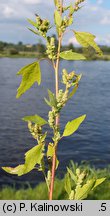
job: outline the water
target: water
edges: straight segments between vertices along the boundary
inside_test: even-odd
[[[67,106],[61,114],[61,125],[62,129],[67,122],[83,114],[87,114],[87,118],[76,133],[68,138],[64,138],[60,143],[58,149],[58,155],[60,162],[59,173],[65,170],[65,167],[71,159],[77,162],[84,160],[88,160],[91,164],[97,167],[106,167],[110,162],[110,68],[110,62],[101,61],[81,62],[63,62],[62,60],[60,69],[64,67],[70,71],[74,69],[78,73],[84,73],[78,90],[74,97],[69,101]],[[40,87],[34,86],[18,100],[15,97],[17,88],[18,88],[21,78],[16,76],[16,73],[21,67],[34,61],[36,59],[17,59],[1,58],[0,61],[0,166],[15,166],[24,162],[24,154],[29,148],[33,147],[35,143],[28,131],[26,123],[21,120],[23,116],[37,114],[45,118],[49,109],[42,98],[47,97],[47,88],[54,90],[54,83],[53,81],[54,75],[52,67],[46,60],[41,63],[42,75],[42,83]],[[20,177],[13,176],[6,173],[0,169],[0,185],[10,185],[15,184],[18,186],[25,182],[29,181],[33,185],[39,182],[39,180],[43,180],[42,175],[37,173],[34,171],[30,174]],[[49,134],[48,140],[50,140],[50,136]]]

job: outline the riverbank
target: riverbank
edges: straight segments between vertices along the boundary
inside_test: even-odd
[[[28,189],[20,188],[22,189],[17,190],[13,187],[6,187],[0,190],[0,200],[46,200],[48,199],[48,195],[47,188],[45,183],[40,183],[39,185],[34,188],[31,188],[31,186],[28,187]],[[88,200],[110,200],[110,191],[109,193],[110,187],[110,167],[109,167],[105,169],[97,169],[99,170],[92,169],[92,171],[97,177],[98,178],[106,177],[106,179],[104,183],[103,183],[99,186],[93,191],[90,194],[88,198]],[[53,198],[55,200],[66,200],[67,198],[64,188],[64,179],[56,179],[55,184],[55,186]]]
[[[0,53],[0,58],[43,58],[45,55],[34,52],[19,52],[19,54],[12,55],[10,54]]]
[[[19,52],[19,54],[17,54],[13,55],[4,53],[0,53],[0,58],[6,58],[4,57],[11,58],[38,58],[36,59],[44,58],[47,56],[44,54],[33,52]],[[86,59],[90,61],[97,60],[110,61],[110,55],[109,54],[105,54],[102,56],[97,56],[97,55],[91,58]]]

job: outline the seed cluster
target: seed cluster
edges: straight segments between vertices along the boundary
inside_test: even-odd
[[[63,90],[59,90],[59,92],[57,98],[57,104],[58,112],[65,106],[68,99],[68,96],[70,88],[72,87],[73,81],[75,74],[76,73],[72,72],[68,74],[66,70],[64,69],[63,71],[62,80],[66,87],[64,93]]]
[[[70,88],[72,83],[72,82],[74,78],[76,75],[74,71],[72,71],[72,72],[68,74],[66,70],[64,68],[63,71],[62,80],[64,84],[69,86]]]
[[[74,10],[77,11],[81,8],[80,7],[79,5],[86,0],[78,0],[75,2],[75,6]]]
[[[62,24],[59,30],[59,32],[64,33],[67,27],[71,25],[72,25],[73,21],[73,19],[72,15],[69,15],[69,17],[65,16],[64,17],[62,21]]]
[[[64,69],[63,68],[62,81],[64,85],[65,83],[65,91],[64,91],[61,89],[59,90],[58,95],[56,98],[56,106],[53,106],[51,111],[49,112],[48,117],[48,122],[51,128],[55,129],[55,121],[56,117],[64,106],[65,106],[67,101],[68,101],[69,93],[70,88],[74,85],[78,83],[79,79],[79,76],[74,73],[76,72],[72,71],[72,72],[68,74],[68,72]]]
[[[77,183],[76,190],[78,186],[79,188],[83,182],[84,179],[86,175],[85,171],[81,172],[79,168],[77,168],[76,171],[77,181]]]
[[[53,37],[48,37],[47,40],[47,48],[46,52],[49,58],[50,59],[56,60],[54,59],[56,59],[55,48],[55,38]]]
[[[55,120],[58,114],[58,113],[57,109],[53,108],[52,107],[52,111],[49,112],[48,117],[48,121],[49,125],[54,131],[54,137],[52,138],[54,142],[54,143],[58,143],[59,139],[60,141],[60,135],[59,128],[56,124],[55,126]]]
[[[36,139],[38,142],[42,137],[42,130],[41,126],[40,126],[37,124],[31,124],[33,123],[29,121],[28,124],[28,128],[30,132],[34,139]]]
[[[55,119],[56,115],[54,110],[50,111],[49,110],[48,117],[48,122],[50,127],[53,128],[55,127]]]
[[[39,30],[40,35],[41,35],[46,38],[47,31],[48,31],[50,26],[50,22],[46,19],[42,20],[38,15],[36,18],[36,25],[38,32]]]

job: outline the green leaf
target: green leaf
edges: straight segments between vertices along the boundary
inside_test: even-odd
[[[82,76],[82,74],[80,74],[79,76],[78,74],[77,81],[78,82],[81,80]]]
[[[56,157],[56,171],[59,165],[59,161]]]
[[[45,98],[44,99],[48,106],[49,105],[50,107],[54,107],[52,106],[56,107],[57,105],[57,103],[55,95],[48,89],[49,101]]]
[[[76,189],[75,200],[82,200],[86,198],[87,198],[87,197],[89,193],[92,189],[94,185],[95,181],[95,179],[90,179],[92,180],[88,180],[86,184],[85,184],[81,187],[77,187]]]
[[[35,27],[37,27],[37,23],[30,19],[27,19],[30,24]]]
[[[39,86],[41,82],[41,74],[39,62],[33,62],[33,63],[28,65],[24,67],[19,71],[18,71],[17,75],[22,75],[22,81],[18,89],[17,88],[17,93],[16,98],[18,98],[24,93],[36,82],[37,82]]]
[[[75,195],[75,191],[73,190],[71,190],[71,192],[69,196],[69,200],[74,200]]]
[[[32,29],[28,27],[28,29],[32,32],[37,35],[39,35],[39,33]]]
[[[54,0],[55,7],[56,6],[58,6],[58,0]]]
[[[72,25],[73,23],[73,17],[70,17],[68,21],[68,26]]]
[[[40,144],[36,146],[29,150],[25,155],[25,159],[26,173],[28,171],[29,172],[34,168],[36,164],[40,164],[39,165],[41,164],[41,159],[42,161],[43,155],[44,145]]]
[[[73,172],[72,171],[72,170],[67,167],[67,170],[69,174],[70,175],[72,180],[76,183],[77,183],[77,178]]]
[[[103,183],[106,179],[107,178],[99,178],[101,179],[97,179],[93,188],[91,189],[93,190],[99,185]]]
[[[40,165],[37,169],[38,171],[45,172],[45,165],[44,158],[42,158]]]
[[[55,150],[55,146],[54,145],[50,143],[48,146],[47,155],[47,157],[53,157]]]
[[[69,95],[68,99],[69,98],[70,99],[76,92],[78,88],[78,85],[76,85],[73,89]]]
[[[60,57],[63,59],[68,60],[85,60],[86,59],[85,56],[84,56],[81,54],[75,52],[71,52],[73,51],[71,50],[67,51],[64,51],[60,53]]]
[[[59,12],[56,10],[54,15],[55,19],[55,24],[59,27],[61,27],[62,22],[62,18]]]
[[[51,103],[45,98],[44,99],[45,101],[48,106],[52,107]]]
[[[22,118],[22,120],[27,122],[30,121],[41,126],[45,125],[46,123],[47,125],[47,121],[41,117],[37,115],[32,115],[34,116],[26,116]]]
[[[71,182],[68,172],[65,176],[64,182],[64,186],[66,193],[67,191],[68,197],[70,195],[71,191]]]
[[[86,32],[82,32],[74,31],[75,36],[78,42],[84,47],[89,47],[90,46],[94,48],[99,55],[103,55],[102,51],[101,50],[94,40],[95,38],[95,36],[90,33]]]
[[[10,174],[16,175],[20,176],[23,175],[24,171],[25,173],[25,165],[23,164],[21,165],[20,165],[14,168],[10,167],[2,167],[3,170]]]
[[[46,183],[48,188],[48,192],[50,188],[51,178],[51,172],[52,171],[48,170],[46,179]]]
[[[82,115],[84,116],[81,116],[67,123],[64,130],[63,137],[71,135],[78,129],[80,125],[84,120],[86,117],[86,115]]]
[[[69,8],[70,8],[70,15],[73,15],[74,11],[74,8],[72,4],[71,4]]]
[[[48,89],[48,92],[50,105],[56,107],[57,103],[55,95]]]
[[[49,143],[47,153],[47,158],[51,158],[51,160],[54,155],[55,151],[55,146],[51,143]],[[57,170],[59,163],[59,161],[56,157],[56,168]]]
[[[34,168],[36,164],[40,165],[41,163],[42,157],[43,159],[43,154],[44,146],[41,144],[40,144],[36,146],[31,149],[27,152],[26,151],[25,158],[25,164],[20,165],[14,168],[10,167],[2,167],[2,169],[8,173],[13,174],[17,174],[15,175],[21,176],[29,172],[34,169]]]

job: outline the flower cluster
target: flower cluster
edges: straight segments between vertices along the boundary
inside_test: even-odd
[[[75,74],[75,73],[73,70],[72,72],[68,74],[66,70],[64,68],[63,70],[62,81],[65,85],[66,87],[64,92],[61,88],[59,91],[57,98],[56,97],[57,103],[57,110],[59,113],[61,109],[65,106],[67,101],[68,101],[69,91],[72,86],[77,85],[78,85],[79,79],[80,81],[80,76]]]
[[[66,28],[68,25],[68,19],[65,15],[63,21],[62,19],[62,24],[61,29],[62,33],[65,32]]]
[[[48,118],[49,118],[48,121],[49,125],[54,131],[54,137],[52,138],[54,142],[54,143],[58,143],[59,139],[60,141],[60,135],[59,128],[56,124],[55,126],[55,121],[56,117],[58,114],[58,110],[53,108],[52,107],[52,111],[49,111]]]
[[[63,34],[64,33],[67,27],[71,25],[72,25],[73,21],[73,17],[71,16],[68,17],[66,16],[65,15],[62,21],[62,24],[60,28],[60,30]]]
[[[76,190],[78,186],[79,188],[83,182],[84,179],[86,175],[85,171],[81,172],[79,168],[77,168],[76,171],[77,181],[77,183]]]
[[[44,37],[46,37],[47,31],[48,31],[50,27],[50,23],[47,19],[43,20],[38,16],[36,18],[36,26],[39,32],[39,34],[43,36]]]
[[[80,6],[79,5],[86,0],[76,0],[75,4],[74,11],[78,11],[80,8]]]
[[[69,86],[70,88],[72,83],[72,82],[76,75],[74,71],[72,71],[72,72],[68,74],[66,70],[64,68],[63,71],[62,80],[64,84]]]
[[[56,59],[55,48],[55,38],[53,37],[48,37],[47,40],[47,48],[46,52],[48,55],[49,59],[51,59],[55,60]]]
[[[74,71],[72,71],[72,72],[68,74],[68,73],[64,68],[63,72],[62,79],[63,84],[65,84],[65,91],[61,89],[60,89],[56,98],[56,101],[55,106],[52,106],[52,110],[49,112],[48,117],[48,119],[49,117],[48,122],[51,128],[55,129],[55,119],[56,117],[64,106],[65,106],[67,101],[68,101],[69,97],[69,92],[70,88],[74,86],[74,85],[78,85],[78,83],[81,77],[80,75],[76,75]]]
[[[37,124],[31,124],[33,123],[29,121],[28,124],[28,128],[30,132],[34,139],[36,139],[38,142],[39,139],[42,135],[42,131],[41,127]]]
[[[56,115],[54,110],[50,111],[49,110],[48,117],[48,122],[50,127],[54,129],[55,125],[55,119]]]
[[[59,91],[57,98],[57,107],[59,113],[60,111],[64,106],[66,103],[68,99],[68,95],[69,89],[68,91],[67,87],[64,93],[62,89],[60,90]]]

